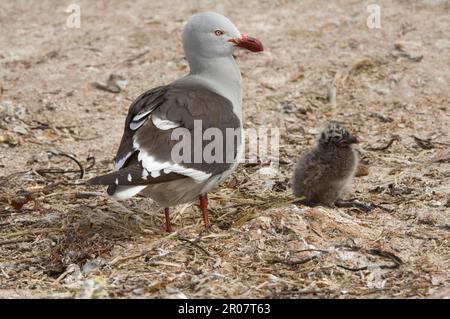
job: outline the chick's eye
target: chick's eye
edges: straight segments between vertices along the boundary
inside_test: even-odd
[[[222,36],[224,33],[225,32],[221,30],[217,30],[213,33],[217,36]]]

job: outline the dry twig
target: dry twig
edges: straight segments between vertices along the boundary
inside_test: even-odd
[[[401,140],[400,136],[396,135],[393,135],[390,140],[387,144],[387,145],[380,147],[372,147],[366,148],[370,151],[382,151],[386,150],[392,146],[394,141],[399,141]]]
[[[199,249],[209,257],[212,257],[210,253],[204,248],[197,243],[200,239],[199,237],[197,240],[192,241],[186,238],[181,236],[177,236],[177,239],[188,243]]]
[[[78,166],[79,167],[80,177],[78,178],[82,179],[84,176],[85,171],[83,165],[73,156],[66,153],[61,152],[57,151],[48,151],[53,155],[58,156],[62,156],[70,159],[75,162]]]

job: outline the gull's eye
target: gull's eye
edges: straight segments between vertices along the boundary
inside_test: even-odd
[[[224,31],[220,30],[215,30],[214,33],[217,37],[218,35],[218,37],[223,35],[224,33]]]

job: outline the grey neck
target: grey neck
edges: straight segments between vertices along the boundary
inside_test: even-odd
[[[242,95],[243,93],[241,73],[238,65],[232,56],[220,57],[213,58],[198,56],[187,56],[190,68],[190,73],[186,76],[176,82],[183,82],[196,83],[228,99],[232,102],[234,111],[241,120],[242,118]]]

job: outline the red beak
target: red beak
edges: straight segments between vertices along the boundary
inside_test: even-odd
[[[244,48],[253,52],[260,52],[264,50],[262,43],[257,39],[255,38],[244,35],[243,35],[239,38],[233,38],[227,41],[237,44],[236,45],[236,46]]]

